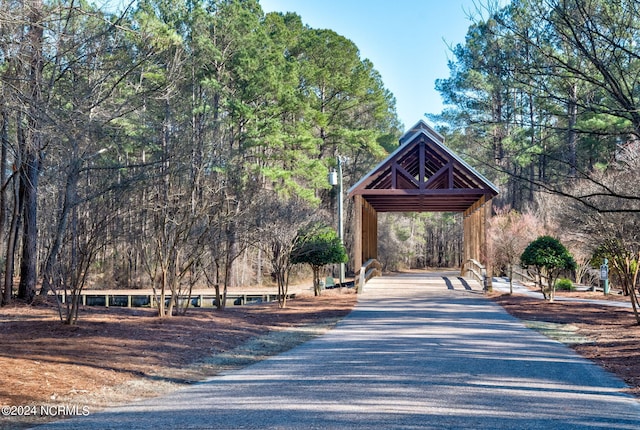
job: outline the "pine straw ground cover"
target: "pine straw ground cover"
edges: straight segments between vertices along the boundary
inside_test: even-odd
[[[287,302],[287,308],[279,309],[276,303],[229,307],[223,311],[208,309],[191,309],[186,316],[158,319],[152,309],[139,309],[86,307],[82,309],[77,326],[65,326],[58,321],[56,309],[50,306],[29,306],[18,304],[0,308],[0,406],[81,405],[91,412],[106,406],[162,394],[229,369],[242,367],[288,349],[324,332],[349,313],[356,301],[356,295],[350,290],[326,290],[320,298],[304,293]],[[46,420],[38,413],[36,417],[0,416],[0,429],[11,428],[21,429]]]
[[[58,323],[55,309],[45,306],[11,305],[0,310],[0,406],[52,405],[67,404],[87,406],[92,412],[106,406],[161,394],[226,370],[243,366],[288,349],[325,331],[346,315],[355,304],[356,296],[351,292],[331,290],[318,297],[307,295],[289,301],[286,309],[280,309],[274,304],[233,307],[221,312],[204,309],[192,309],[187,316],[160,321],[150,309],[83,308],[77,328]],[[640,397],[640,330],[630,310],[576,302],[547,302],[522,296],[491,293],[489,297],[532,327],[568,343],[579,353],[622,377],[632,388],[628,391]],[[0,428],[25,428],[46,419],[38,417],[0,417]],[[594,293],[564,293],[582,297]]]

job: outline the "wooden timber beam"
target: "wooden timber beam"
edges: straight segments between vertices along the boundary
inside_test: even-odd
[[[361,195],[354,195],[354,215],[353,219],[355,236],[354,240],[352,261],[354,271],[359,270],[364,261],[377,258],[377,246],[378,228],[377,211]]]

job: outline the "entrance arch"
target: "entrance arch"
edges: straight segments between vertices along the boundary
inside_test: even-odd
[[[491,215],[491,199],[499,193],[498,188],[443,144],[445,139],[423,121],[420,121],[400,138],[398,148],[349,189],[348,196],[354,200],[354,230],[355,236],[352,259],[356,271],[364,262],[377,256],[377,213],[382,212],[463,212],[463,262],[473,259],[485,263],[484,254],[486,239],[486,221]]]

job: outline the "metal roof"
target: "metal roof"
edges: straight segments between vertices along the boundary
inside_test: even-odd
[[[361,195],[379,212],[463,212],[484,196],[488,200],[498,194],[498,188],[444,145],[444,138],[423,121],[419,122],[401,137],[399,147],[366,175],[349,189],[348,196]]]

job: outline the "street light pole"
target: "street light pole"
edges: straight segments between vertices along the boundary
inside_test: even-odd
[[[339,156],[337,157],[338,177],[338,232],[341,245],[344,247],[344,230],[343,207],[343,180],[342,163],[343,159]],[[339,275],[341,287],[344,286],[345,280],[345,265],[342,261],[340,264],[340,275]]]
[[[342,168],[343,158],[339,156],[337,158],[337,173],[335,169],[330,172],[329,177],[329,183],[333,186],[338,186],[337,206],[338,218],[338,235],[341,245],[344,246],[344,231],[343,208],[343,175]],[[345,281],[345,264],[340,262],[340,268],[339,281],[342,287]]]

